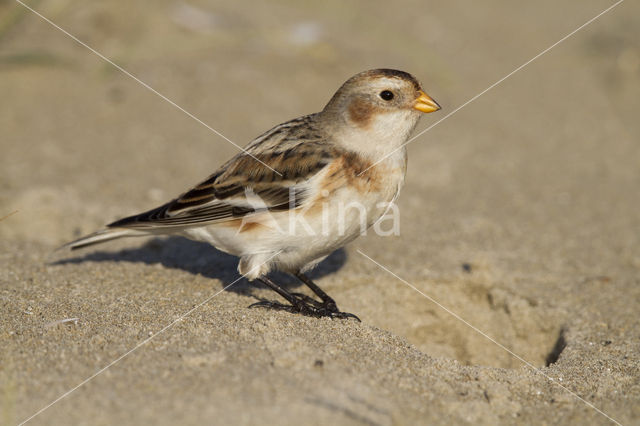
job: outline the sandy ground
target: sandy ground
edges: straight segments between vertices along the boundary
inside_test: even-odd
[[[205,177],[237,149],[12,1],[0,2],[0,217],[18,211],[0,222],[0,423],[18,424],[121,356],[128,355],[31,420],[30,424],[426,424],[581,424],[640,423],[640,119],[640,8],[637,2],[624,3],[410,144],[407,184],[399,200],[402,221],[400,237],[365,236],[329,258],[314,275],[345,311],[357,313],[364,322],[316,319],[246,307],[260,298],[276,298],[271,292],[242,281],[221,292],[237,278],[235,259],[208,246],[178,238],[122,241],[78,253],[52,254],[54,247],[113,220],[157,205]],[[320,109],[343,80],[361,70],[384,66],[412,71],[444,109],[423,119],[424,129],[613,3],[609,1],[469,2],[341,2],[238,4],[199,1],[93,2],[42,0],[30,4],[240,145],[281,121]],[[359,249],[429,297],[425,297],[360,254]],[[436,304],[433,299],[497,342],[502,348]],[[195,310],[169,328],[163,329],[195,306]]]

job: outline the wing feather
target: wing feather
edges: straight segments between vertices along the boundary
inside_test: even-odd
[[[163,228],[177,228],[202,225],[235,219],[267,210],[282,211],[299,207],[308,199],[311,187],[310,179],[335,159],[339,153],[313,127],[313,116],[307,116],[281,125],[264,134],[249,145],[246,152],[238,154],[207,179],[172,201],[149,211],[113,222],[109,227],[120,227],[136,229]]]

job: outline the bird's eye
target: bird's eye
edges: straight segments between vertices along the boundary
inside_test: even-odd
[[[383,100],[388,101],[392,100],[394,98],[394,94],[391,91],[387,90],[383,90],[379,95]]]

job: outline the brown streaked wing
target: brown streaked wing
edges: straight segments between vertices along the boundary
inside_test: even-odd
[[[109,225],[109,227],[144,228],[163,228],[192,226],[234,219],[265,210],[280,211],[298,207],[307,199],[309,190],[309,179],[325,167],[338,155],[337,151],[326,144],[315,141],[300,141],[296,144],[282,144],[284,149],[255,155],[258,159],[279,172],[278,174],[245,153],[239,154],[227,163],[217,172],[201,183],[179,197],[155,209],[119,220]],[[259,197],[260,204],[256,204],[254,196]]]

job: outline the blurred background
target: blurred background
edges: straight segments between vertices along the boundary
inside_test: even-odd
[[[520,363],[413,292],[402,287],[354,251],[359,248],[411,282],[422,283],[443,302],[538,365],[544,365],[567,324],[590,306],[623,322],[637,313],[640,261],[640,119],[640,5],[627,0],[411,143],[407,183],[400,198],[401,236],[390,238],[367,236],[350,246],[340,262],[320,282],[345,310],[357,313],[363,320],[404,337],[428,355],[455,358],[464,364],[512,367]],[[509,1],[296,1],[242,2],[193,0],[117,1],[31,0],[27,4],[241,146],[281,121],[320,110],[340,85],[353,74],[370,68],[396,68],[415,74],[427,92],[443,106],[442,111],[424,116],[417,131],[428,127],[614,3],[610,0],[513,2]],[[0,217],[18,211],[0,222],[0,235],[8,251],[49,253],[54,247],[121,217],[157,206],[207,176],[238,149],[14,1],[1,0],[0,11]],[[34,300],[24,285],[5,275],[15,288],[12,300]],[[56,268],[60,276],[89,264]],[[110,248],[143,246],[143,242],[130,241]],[[241,310],[253,300],[236,302]]]

